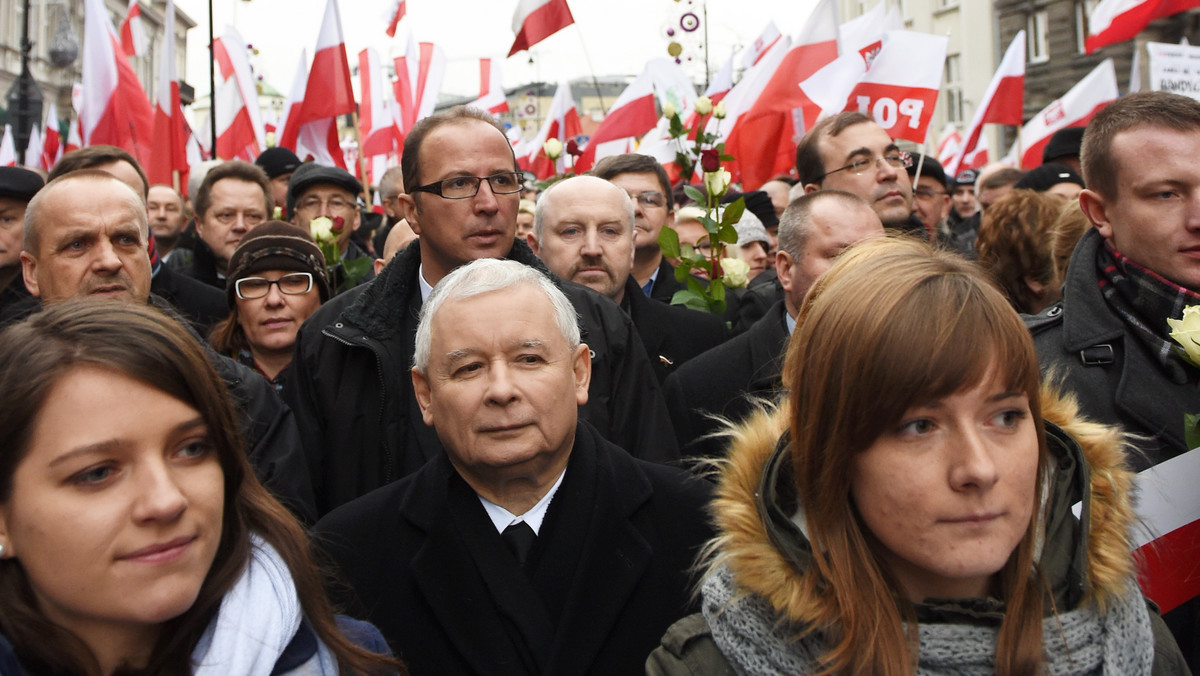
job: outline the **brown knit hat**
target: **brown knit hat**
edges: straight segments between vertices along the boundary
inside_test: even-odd
[[[235,305],[235,281],[268,270],[311,272],[323,303],[331,296],[324,256],[309,233],[298,226],[282,221],[269,221],[256,227],[246,234],[230,258],[226,283],[227,300],[231,308]]]

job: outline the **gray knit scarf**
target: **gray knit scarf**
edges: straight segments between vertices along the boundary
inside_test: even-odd
[[[746,676],[802,675],[815,671],[825,647],[816,633],[801,641],[794,640],[792,627],[779,619],[762,597],[738,591],[729,568],[723,565],[708,575],[702,587],[703,613],[717,645],[739,675]],[[1043,644],[1047,662],[1045,673],[1056,675],[1109,674],[1136,675],[1150,674],[1154,647],[1148,611],[1142,595],[1131,580],[1126,593],[1102,615],[1091,604],[1047,619],[1043,628]],[[996,628],[969,625],[924,623],[919,626],[919,651],[918,674],[971,675],[994,674]]]

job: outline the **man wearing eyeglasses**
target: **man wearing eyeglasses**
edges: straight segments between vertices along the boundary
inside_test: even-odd
[[[806,193],[824,189],[838,189],[860,196],[870,204],[886,228],[925,237],[925,227],[913,214],[913,193],[905,170],[913,163],[909,154],[900,150],[884,129],[867,116],[858,112],[843,112],[819,122],[799,142],[796,152],[797,173]]]
[[[350,237],[360,227],[361,217],[357,197],[362,191],[362,184],[344,169],[309,162],[302,165],[292,175],[288,189],[287,208],[291,222],[310,233],[310,221],[316,218],[343,219],[343,228],[336,236],[341,261],[373,257]],[[349,284],[339,268],[335,268],[335,273],[330,282],[336,294],[375,278],[373,270]],[[327,265],[334,266],[337,261],[326,261]]]
[[[214,168],[206,175],[193,200],[196,230],[199,240],[192,263],[179,269],[186,275],[224,291],[228,262],[244,235],[255,227],[268,220],[272,211],[269,178],[259,166],[240,161],[228,161]]]
[[[350,290],[327,303],[306,322],[297,339],[292,375],[283,392],[297,414],[322,513],[414,472],[443,451],[436,431],[423,422],[410,375],[416,326],[423,303],[439,280],[458,267],[479,258],[508,258],[551,274],[523,241],[515,241],[516,218],[522,182],[509,141],[490,114],[461,106],[419,121],[406,138],[402,164],[405,193],[399,196],[407,223],[419,236],[415,243],[398,252],[372,283]],[[678,448],[662,396],[645,351],[629,319],[614,302],[576,283],[557,281],[576,309],[594,367],[587,400],[579,413],[609,439],[639,458],[663,461],[678,458]]]
[[[914,188],[913,215],[922,222],[931,242],[949,236],[949,231],[944,227],[951,208],[951,198],[947,190],[946,177],[943,167],[934,157],[926,156],[921,161],[921,154],[913,155],[911,166],[907,168],[907,174],[911,182],[915,176],[916,187]],[[920,175],[916,175],[919,167]]]

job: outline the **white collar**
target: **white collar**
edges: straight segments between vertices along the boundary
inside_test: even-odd
[[[523,514],[519,515],[514,515],[506,509],[488,500],[481,495],[478,496],[497,531],[502,533],[509,526],[519,522],[526,522],[535,533],[539,535],[541,526],[550,503],[561,484],[565,475],[565,468],[550,489],[533,507]]]

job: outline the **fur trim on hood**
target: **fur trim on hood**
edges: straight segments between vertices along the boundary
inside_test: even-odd
[[[1041,509],[1047,538],[1038,562],[1061,612],[1093,599],[1102,609],[1117,596],[1127,593],[1134,571],[1130,534],[1136,518],[1130,496],[1134,474],[1125,466],[1125,442],[1118,429],[1081,419],[1074,397],[1043,386],[1042,401],[1051,464],[1047,477],[1049,501]],[[727,564],[740,590],[763,598],[780,617],[795,618],[809,614],[800,612],[809,602],[804,593],[795,551],[786,554],[774,543],[766,525],[770,516],[760,512],[759,503],[764,471],[775,471],[771,461],[782,434],[787,431],[787,400],[774,407],[764,407],[728,432],[729,456],[721,463],[717,496],[710,507],[719,535],[709,546],[709,572]],[[1087,501],[1082,516],[1087,526],[1077,523],[1070,509],[1076,500]]]

